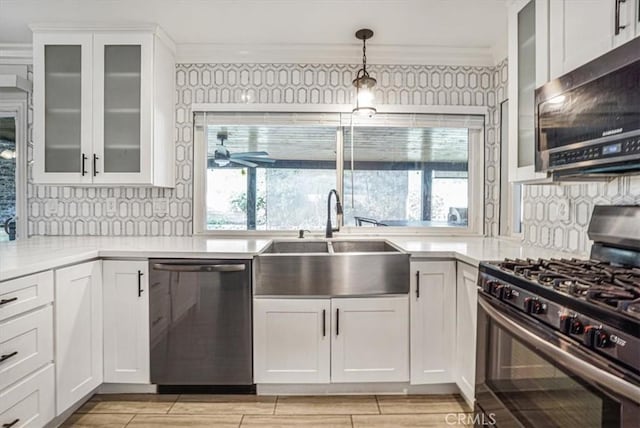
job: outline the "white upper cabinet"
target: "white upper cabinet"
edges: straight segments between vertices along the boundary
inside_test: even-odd
[[[94,173],[94,183],[140,183],[151,182],[151,132],[152,106],[143,100],[151,100],[153,75],[151,68],[153,61],[153,36],[149,34],[126,33],[124,34],[95,34],[94,39],[95,74],[93,108],[94,119],[93,136],[96,160]]]
[[[410,302],[411,318],[411,384],[419,384],[448,383],[453,382],[453,358],[455,349],[456,299],[456,277],[455,262],[450,261],[434,262],[411,262],[411,273],[412,271]]]
[[[34,180],[40,183],[149,185],[169,187],[174,186],[173,127],[175,65],[170,41],[158,29],[130,30],[90,30],[76,31],[34,27],[34,147],[35,153]]]
[[[640,37],[640,0],[635,0],[635,5],[634,18],[631,20],[634,22],[635,30],[634,35],[635,33],[635,37]]]
[[[49,34],[35,33],[33,38],[34,52],[34,132],[33,136],[35,145],[34,158],[34,180],[52,183],[69,183],[86,184],[92,181],[89,169],[90,156],[92,151],[92,47],[92,35],[88,33],[59,33]]]
[[[550,43],[550,79],[554,79],[590,61],[635,37],[638,17],[638,0],[552,0],[550,4],[550,40],[554,43]]]
[[[548,81],[548,22],[549,0],[521,0],[513,3],[509,10],[508,25],[509,79],[509,140],[508,144],[509,172],[509,181],[515,182],[541,181],[547,179],[547,174],[535,172],[535,88]]]

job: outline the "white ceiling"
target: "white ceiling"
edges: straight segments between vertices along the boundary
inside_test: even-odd
[[[27,24],[38,22],[134,22],[157,23],[178,43],[178,58],[182,51],[187,57],[206,52],[240,58],[245,57],[245,62],[264,61],[271,54],[288,50],[306,60],[339,55],[343,61],[358,62],[360,54],[354,31],[366,26],[376,32],[370,43],[369,58],[372,63],[391,61],[395,51],[402,53],[419,62],[434,53],[451,52],[476,58],[469,63],[478,62],[480,54],[499,60],[506,56],[507,30],[505,0],[0,0],[0,44],[31,43],[31,33]],[[401,63],[411,62],[409,58]]]

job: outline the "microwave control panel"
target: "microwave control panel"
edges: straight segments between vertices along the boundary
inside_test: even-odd
[[[631,155],[640,155],[640,137],[636,136],[621,141],[613,142],[609,142],[582,148],[558,152],[550,154],[549,160],[550,166],[562,166],[614,157],[625,157]]]

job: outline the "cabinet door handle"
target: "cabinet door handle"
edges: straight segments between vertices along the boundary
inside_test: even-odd
[[[339,334],[339,308],[337,308],[336,311],[336,336],[340,335]]]
[[[141,272],[143,271],[138,270],[138,296],[139,298],[144,290],[142,288],[142,276],[145,275]]]
[[[9,423],[4,423],[2,426],[2,428],[8,428],[12,427],[17,424],[20,420],[19,418],[18,418],[13,421]]]
[[[13,302],[18,300],[18,297],[12,297],[14,298],[4,299],[0,300],[0,306],[3,305]]]
[[[325,337],[326,335],[326,310],[323,309],[322,312],[322,336]]]
[[[416,298],[419,299],[420,297],[420,271],[417,271],[416,274]]]
[[[18,353],[18,351],[15,351],[9,354],[5,354],[0,356],[0,363],[1,363],[17,355]]]
[[[86,162],[88,158],[86,155],[87,154],[82,153],[82,171],[81,175],[84,176],[87,174],[86,167]]]
[[[97,160],[100,158],[95,154],[93,154],[93,176],[95,177],[99,172],[97,169]]]
[[[626,28],[626,25],[621,25],[620,22],[620,4],[626,2],[626,0],[614,0],[615,2],[615,35],[619,35],[621,30]]]

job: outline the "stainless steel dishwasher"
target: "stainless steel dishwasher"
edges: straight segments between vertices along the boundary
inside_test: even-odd
[[[217,389],[230,392],[253,392],[252,353],[252,317],[251,260],[175,259],[150,259],[150,315],[151,383],[158,385],[158,392],[198,392],[200,387],[205,393]]]

